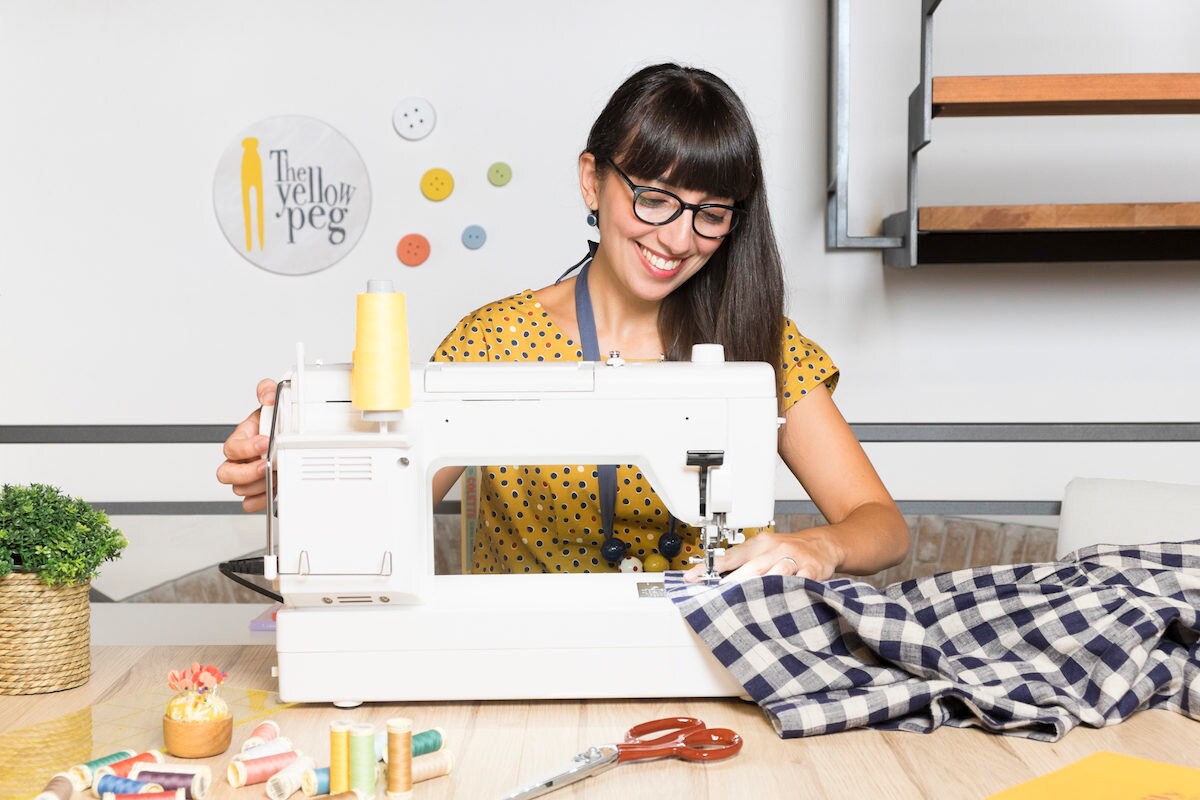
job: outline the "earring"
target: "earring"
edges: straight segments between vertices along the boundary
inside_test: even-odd
[[[587,224],[592,227],[598,227],[598,218],[597,211],[594,210],[589,212],[586,218]]]

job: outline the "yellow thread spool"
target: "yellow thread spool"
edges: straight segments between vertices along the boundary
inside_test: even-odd
[[[413,778],[412,771],[412,720],[408,718],[394,718],[387,720],[388,748],[387,778],[386,780],[388,800],[407,800],[412,797]]]
[[[351,723],[344,721],[335,721],[330,724],[330,751],[331,757],[329,790],[330,794],[337,794],[346,792],[350,787],[349,732]]]
[[[411,407],[410,363],[405,294],[394,291],[391,281],[369,281],[367,292],[357,294],[356,338],[351,375],[351,399],[353,406],[363,411],[395,411]]]

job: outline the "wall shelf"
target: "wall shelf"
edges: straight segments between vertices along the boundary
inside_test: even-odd
[[[1109,74],[934,77],[932,81],[932,117],[951,117],[1134,114],[1181,114],[1200,113],[1200,74]]]
[[[907,207],[883,220],[883,237],[851,237],[846,234],[848,161],[849,0],[830,0],[830,177],[827,207],[827,248],[873,248],[882,250],[886,265],[900,267],[937,263],[981,263],[1200,260],[1200,202],[999,205],[918,207],[916,192],[919,152],[931,142],[933,118],[1073,115],[1200,114],[1200,73],[951,76],[935,77],[932,73],[932,17],[942,0],[922,0],[920,82],[908,99]]]

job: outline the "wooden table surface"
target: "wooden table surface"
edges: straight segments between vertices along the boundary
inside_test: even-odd
[[[555,800],[617,798],[779,798],[982,798],[1101,750],[1200,768],[1200,724],[1172,712],[1146,710],[1123,724],[1100,730],[1078,728],[1053,744],[946,727],[930,735],[858,730],[807,739],[781,740],[755,704],[733,700],[629,700],[370,704],[348,711],[324,705],[296,705],[272,715],[301,750],[311,753],[319,765],[328,763],[328,723],[335,718],[369,722],[381,729],[389,716],[411,716],[416,731],[440,726],[456,762],[452,775],[416,785],[413,800],[498,798],[519,785],[556,769],[588,745],[619,740],[627,728],[641,721],[675,715],[698,716],[714,727],[730,727],[745,739],[743,751],[731,760],[702,765],[671,759],[623,765],[549,795]],[[31,697],[0,697],[0,734],[32,726],[96,704],[163,689],[167,669],[196,661],[217,664],[230,673],[232,686],[273,689],[274,649],[267,646],[206,646],[202,647],[98,647],[93,650],[93,676],[86,686],[63,692]],[[233,790],[223,777],[228,755],[204,760],[214,768],[213,798],[264,798],[262,786]],[[234,749],[249,731],[235,727]],[[0,774],[12,760],[0,752]]]

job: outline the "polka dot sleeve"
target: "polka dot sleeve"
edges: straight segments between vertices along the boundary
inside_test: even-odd
[[[838,383],[839,371],[829,356],[821,347],[801,334],[792,320],[788,319],[785,325],[782,366],[782,395],[781,410],[785,412],[811,389],[823,384],[832,392]]]

